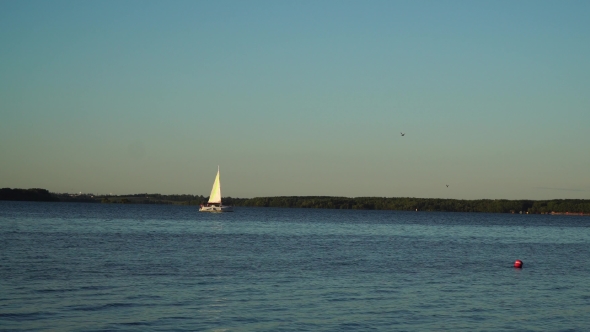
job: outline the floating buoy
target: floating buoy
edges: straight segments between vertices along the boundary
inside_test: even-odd
[[[523,266],[523,262],[520,260],[516,260],[514,264],[514,267],[517,268],[522,268]]]

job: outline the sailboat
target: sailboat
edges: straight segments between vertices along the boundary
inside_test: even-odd
[[[207,204],[201,205],[199,211],[202,212],[233,212],[233,208],[230,206],[226,206],[222,205],[220,183],[220,176],[219,165],[218,170],[209,199]]]

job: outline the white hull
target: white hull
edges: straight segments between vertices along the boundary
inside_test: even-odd
[[[201,206],[199,210],[201,212],[233,212],[233,208],[230,206]]]

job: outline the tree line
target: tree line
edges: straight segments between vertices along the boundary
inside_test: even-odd
[[[355,198],[320,196],[285,196],[281,197],[258,197],[250,199],[235,199],[234,206],[267,207],[306,208],[341,209],[376,210],[425,211],[458,212],[516,213],[550,213],[554,212],[563,213],[590,213],[590,200],[572,199],[538,200],[521,200],[491,199],[468,200],[400,197],[396,198],[376,197],[359,197]]]
[[[275,197],[236,198],[223,197],[224,205],[248,207],[314,208],[325,209],[385,210],[414,211],[471,212],[504,213],[575,213],[590,214],[590,200],[575,199],[529,200],[486,199],[470,200],[399,197],[354,197],[356,198],[325,196],[279,196]],[[1,188],[0,193],[0,200],[41,201],[67,202],[111,203],[134,204],[159,204],[196,205],[205,204],[209,198],[201,195],[186,195],[140,194],[118,195],[66,194],[51,193],[45,189],[19,189]]]
[[[56,196],[45,189],[36,188],[28,189],[22,189],[0,188],[0,200],[25,201],[60,201]]]

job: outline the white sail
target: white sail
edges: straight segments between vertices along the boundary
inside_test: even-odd
[[[220,180],[220,176],[219,165],[218,170],[209,198],[208,203],[200,206],[199,211],[204,212],[233,212],[233,208],[230,206],[226,206],[222,205],[221,198]]]
[[[221,204],[221,198],[220,179],[220,175],[219,168],[218,166],[218,170],[210,195],[210,199],[209,197],[208,203],[214,203]]]

